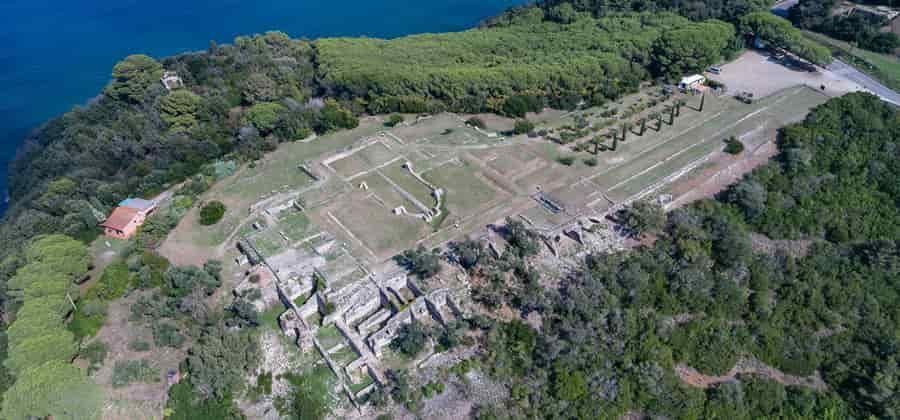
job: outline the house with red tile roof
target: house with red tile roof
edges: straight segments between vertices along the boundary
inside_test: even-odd
[[[147,217],[156,207],[156,202],[135,198],[130,198],[123,201],[114,209],[110,215],[100,226],[104,228],[104,233],[108,236],[120,239],[127,239],[134,235],[139,227],[143,224]]]

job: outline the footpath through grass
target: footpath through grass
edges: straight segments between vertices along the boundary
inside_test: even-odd
[[[855,47],[846,42],[834,39],[823,34],[809,31],[802,31],[805,36],[829,48],[834,56],[846,61],[855,67],[877,79],[891,89],[900,90],[900,58],[892,55],[878,53]]]

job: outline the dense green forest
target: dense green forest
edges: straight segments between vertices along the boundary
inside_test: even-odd
[[[900,123],[895,109],[866,94],[852,94],[818,107],[804,122],[783,130],[778,160],[764,166],[714,200],[703,201],[664,216],[658,207],[643,203],[618,216],[634,235],[657,238],[652,245],[619,254],[589,256],[575,273],[560,280],[558,288],[541,288],[541,274],[526,261],[541,245],[519,222],[509,221],[506,234],[513,248],[497,260],[475,243],[459,243],[453,248],[472,274],[486,279],[485,286],[474,291],[476,299],[491,309],[506,304],[526,314],[540,314],[540,331],[519,320],[487,327],[489,351],[481,364],[507,385],[512,402],[503,407],[481,407],[482,418],[528,417],[611,418],[632,411],[675,418],[801,418],[805,419],[892,418],[899,416],[900,346],[900,250],[895,218],[900,217],[900,200],[896,180],[900,172],[896,140]],[[804,376],[819,373],[827,385],[827,391],[782,385],[761,377],[743,376],[705,390],[684,385],[672,368],[681,363],[710,375],[723,375],[742,357],[752,357],[789,374]],[[775,247],[757,246],[771,240],[780,240]]]
[[[832,13],[839,4],[838,0],[802,0],[789,10],[789,19],[798,27],[823,33],[838,39],[855,43],[861,48],[882,53],[893,53],[896,48],[900,47],[900,37],[892,32],[882,32],[881,28],[888,23],[886,18],[864,13],[838,14]]]
[[[773,3],[768,0],[715,0],[711,1],[695,0],[653,0],[631,1],[597,0],[543,0],[538,3],[549,15],[558,19],[564,18],[574,11],[590,13],[595,16],[603,16],[624,11],[653,12],[669,11],[694,20],[717,19],[735,23],[741,16],[755,11],[766,10]]]
[[[674,76],[701,69],[720,58],[730,48],[735,48],[735,34],[732,25],[718,21],[695,23],[673,14],[632,14],[611,16],[595,19],[585,15],[578,15],[563,23],[547,20],[541,9],[528,8],[499,25],[457,33],[417,35],[389,41],[366,38],[323,39],[316,43],[318,64],[327,92],[344,99],[366,100],[370,112],[424,112],[447,109],[475,112],[490,111],[509,114],[523,114],[506,98],[528,95],[526,111],[539,110],[547,103],[558,108],[573,108],[582,98],[595,105],[636,90],[640,82],[652,76]]]

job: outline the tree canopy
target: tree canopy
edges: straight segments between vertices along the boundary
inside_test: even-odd
[[[200,108],[203,103],[203,98],[186,89],[179,89],[160,99],[159,104],[160,117],[169,125],[169,130],[173,132],[183,132],[188,131],[197,126],[198,122],[197,118]]]
[[[161,64],[147,55],[138,54],[129,56],[114,66],[112,74],[113,81],[107,88],[107,93],[112,97],[134,103],[141,103],[147,98],[146,91],[151,85],[160,83],[163,72],[163,68]]]
[[[102,391],[73,364],[56,360],[37,366],[18,378],[13,386],[4,394],[2,415],[6,418],[17,419],[52,416],[56,420],[78,420],[98,418],[103,401]]]
[[[78,299],[77,288],[73,289],[73,280],[80,280],[87,271],[90,259],[86,246],[61,234],[36,238],[24,252],[26,262],[9,282],[11,286],[24,290],[20,298],[23,304],[6,333],[8,340],[8,356],[3,365],[15,374],[16,382],[4,393],[2,415],[6,418],[23,418],[52,416],[59,419],[83,419],[98,417],[102,401],[102,393],[92,381],[71,362],[78,349],[73,334],[64,328],[63,319],[72,310],[69,299]]]
[[[657,69],[666,72],[705,67],[721,57],[724,48],[732,45],[733,29],[725,22],[694,23],[669,13],[649,14],[616,15],[597,19],[587,17],[562,23],[551,20],[495,26],[455,33],[416,35],[390,40],[366,38],[333,38],[316,41],[318,60],[326,88],[339,98],[361,97],[367,101],[369,110],[375,112],[420,112],[446,108],[471,112],[489,111],[504,112],[504,103],[522,92],[537,96],[543,102],[560,105],[569,97],[582,98],[599,102],[636,89],[638,83],[649,76],[645,68],[654,60],[666,61]],[[655,54],[650,54],[661,35],[667,37]],[[676,56],[684,53],[692,56],[683,60]]]
[[[804,38],[798,29],[794,28],[789,21],[768,12],[755,12],[741,17],[740,22],[741,31],[746,34],[757,36],[769,43],[793,52],[799,56],[816,64],[823,65],[830,64],[832,58],[828,49]]]

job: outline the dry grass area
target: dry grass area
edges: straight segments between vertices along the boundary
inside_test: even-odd
[[[93,379],[106,390],[110,403],[104,408],[103,418],[112,420],[127,419],[141,420],[146,419],[160,419],[167,400],[168,384],[165,376],[170,369],[177,369],[186,354],[184,349],[190,347],[190,343],[185,343],[181,349],[163,348],[154,348],[152,335],[149,328],[129,322],[130,307],[142,293],[135,293],[130,296],[110,304],[106,322],[94,340],[101,340],[109,346],[109,352],[101,368],[93,374]],[[120,388],[113,387],[111,383],[114,365],[118,361],[137,360],[148,359],[152,367],[159,371],[159,381],[152,383],[136,383]],[[129,346],[135,339],[151,343],[151,350],[142,352],[132,350]]]

